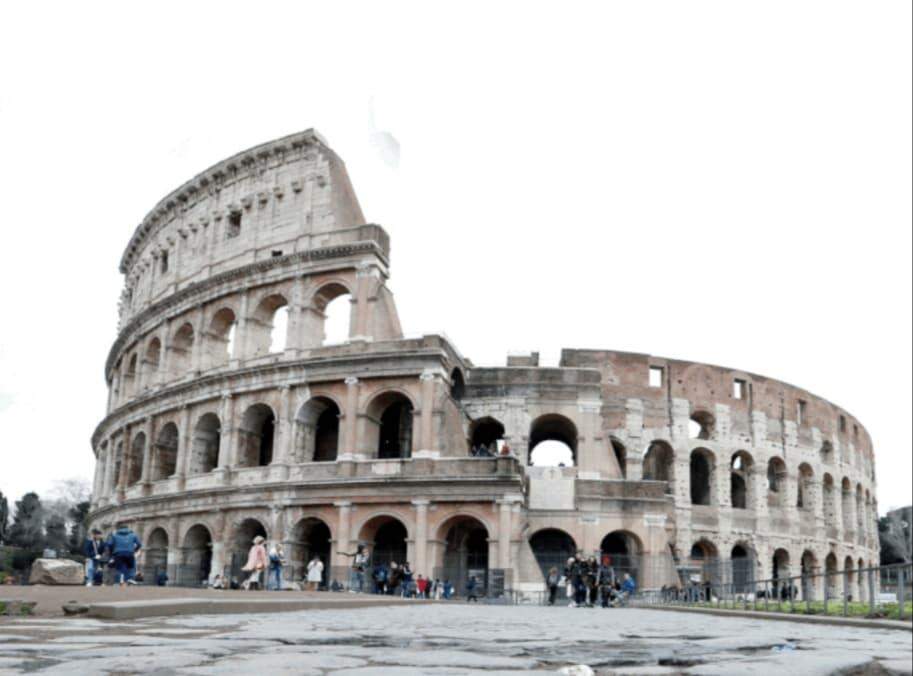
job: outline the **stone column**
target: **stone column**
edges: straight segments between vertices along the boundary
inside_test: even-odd
[[[122,435],[121,459],[120,470],[117,479],[117,496],[120,501],[125,500],[125,493],[128,475],[128,470],[130,451],[130,430],[129,426],[125,426]]]
[[[341,551],[350,553],[351,537],[350,531],[352,503],[348,501],[333,502],[338,511],[338,516],[333,564],[329,572],[328,579],[336,579],[344,584],[348,584],[348,575],[351,559],[342,555]]]
[[[195,332],[195,339],[192,346],[191,363],[191,370],[196,374],[200,373],[203,368],[203,358],[204,352],[203,348],[207,332],[204,326],[204,314],[203,305],[199,304],[196,309],[195,316],[195,321],[196,325]]]
[[[422,499],[411,500],[415,513],[415,517],[416,521],[414,541],[415,549],[413,570],[426,576],[434,574],[428,567],[428,527],[427,518],[429,501]]]
[[[303,314],[306,310],[303,306],[307,281],[305,276],[301,276],[294,281],[290,301],[288,335],[286,349],[286,353],[292,356],[298,355],[305,347],[305,343],[303,331]]]
[[[220,438],[218,462],[218,469],[224,473],[226,469],[235,464],[235,450],[232,444],[232,432],[234,425],[234,401],[231,393],[224,393],[221,398],[220,423]]]
[[[237,320],[233,350],[234,354],[231,357],[230,362],[233,368],[237,367],[238,363],[244,360],[248,357],[249,336],[249,320],[248,316],[249,296],[249,292],[246,290],[242,292]]]
[[[171,320],[167,317],[163,323],[160,359],[160,366],[157,381],[157,385],[161,386],[166,383],[171,379],[171,344],[172,340],[171,329]]]
[[[180,410],[178,451],[176,462],[176,477],[178,481],[178,490],[183,490],[184,481],[189,472],[189,468],[192,452],[192,442],[190,424],[190,408],[185,404]]]
[[[342,438],[339,445],[342,451],[341,455],[345,455],[350,456],[358,451],[357,438],[358,403],[359,395],[359,380],[355,377],[349,377],[344,380],[347,387],[346,394],[345,409],[342,413]]]
[[[380,276],[380,272],[374,264],[369,261],[363,261],[357,265],[355,298],[353,300],[353,315],[350,321],[350,339],[372,340],[370,308],[369,303],[369,296],[376,279]]]
[[[437,374],[430,371],[425,371],[420,375],[421,385],[421,431],[419,443],[419,450],[432,450],[434,445],[433,414],[434,416],[434,399]]]
[[[498,543],[498,550],[497,567],[503,569],[508,569],[510,566],[510,561],[512,513],[513,501],[503,498],[495,501],[499,508]]]
[[[166,565],[166,569],[170,584],[175,585],[179,580],[179,566],[183,563],[180,536],[179,520],[176,516],[170,519],[168,528],[169,536],[169,546],[167,552]]]
[[[222,574],[227,563],[226,558],[226,526],[228,521],[226,510],[219,510],[215,515],[213,524],[214,528],[212,535],[212,556],[210,572],[210,580],[217,574]]]
[[[144,488],[144,492],[148,490],[151,479],[152,460],[155,446],[154,430],[154,420],[152,416],[145,418],[143,426],[146,437],[146,447],[144,451],[142,468],[140,481]]]
[[[275,446],[277,452],[273,462],[280,465],[287,465],[293,456],[292,441],[292,421],[294,417],[294,393],[292,387],[284,384],[281,389],[280,409],[276,427],[278,434]]]

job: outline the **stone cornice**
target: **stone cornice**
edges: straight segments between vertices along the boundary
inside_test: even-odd
[[[139,250],[143,241],[150,236],[162,225],[169,220],[169,215],[176,209],[180,209],[201,195],[220,188],[226,176],[235,173],[241,168],[254,167],[268,163],[273,157],[284,161],[286,153],[311,147],[315,147],[336,157],[323,138],[314,129],[309,129],[261,144],[235,154],[209,167],[161,199],[144,218],[134,231],[122,257],[119,268],[120,272],[126,274],[131,265],[134,254]]]
[[[279,257],[272,257],[217,274],[207,279],[193,283],[162,300],[151,305],[134,316],[120,332],[109,352],[105,366],[105,378],[110,380],[112,370],[121,352],[135,331],[151,318],[157,315],[164,314],[170,309],[185,303],[193,302],[193,298],[221,285],[281,267],[296,267],[307,263],[366,254],[374,255],[381,259],[386,266],[390,264],[379,243],[369,240],[324,247],[294,253]],[[300,275],[300,270],[296,269],[289,272]]]

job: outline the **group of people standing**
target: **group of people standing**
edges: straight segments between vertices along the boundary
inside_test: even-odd
[[[401,564],[394,561],[388,563],[380,561],[371,566],[369,549],[364,545],[358,545],[356,551],[352,553],[341,552],[342,556],[353,558],[349,590],[353,592],[369,592],[382,595],[398,595],[404,598],[411,598],[445,600],[452,598],[456,591],[449,579],[434,579],[418,574],[414,574],[408,561]],[[466,585],[466,599],[477,601],[482,587],[472,575]]]
[[[142,547],[141,541],[128,525],[122,523],[104,540],[102,530],[93,528],[84,543],[83,552],[85,556],[85,586],[100,586],[103,582],[106,567],[114,570],[116,583],[122,587],[136,583],[137,572],[136,567],[137,557]]]
[[[259,535],[254,538],[246,564],[242,567],[242,571],[248,573],[247,578],[240,584],[240,588],[247,590],[254,589],[263,589],[263,575],[266,575],[265,590],[280,591],[283,587],[282,576],[283,570],[287,563],[283,547],[280,543],[275,543],[267,549],[266,539]],[[307,564],[305,581],[307,590],[316,591],[323,580],[324,564],[319,555],[315,554]],[[218,588],[224,588],[221,578],[217,575],[212,586]]]
[[[559,589],[564,587],[569,607],[593,607],[599,602],[603,608],[625,604],[627,600],[636,590],[636,583],[633,577],[626,571],[620,580],[611,564],[611,556],[604,554],[598,562],[596,556],[585,557],[580,553],[568,559],[561,575],[556,567],[552,567],[545,578],[548,591],[548,605],[555,605]]]

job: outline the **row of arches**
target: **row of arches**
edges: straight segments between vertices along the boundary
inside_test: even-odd
[[[549,570],[554,567],[561,573],[564,569],[567,560],[581,551],[573,537],[565,531],[554,528],[547,528],[534,532],[530,538],[529,543],[536,561],[544,577],[547,577]],[[608,555],[616,574],[629,573],[639,581],[640,565],[643,552],[643,544],[636,534],[623,530],[617,530],[609,533],[602,539],[599,549],[601,555]]]
[[[269,293],[255,304],[253,312],[241,323],[238,308],[234,305],[222,305],[198,321],[182,321],[168,334],[151,336],[116,364],[112,383],[114,403],[135,396],[143,390],[163,382],[181,378],[189,372],[218,368],[227,364],[230,359],[253,357],[284,352],[289,343],[290,326],[289,315],[290,303],[283,293]],[[319,334],[310,341],[318,345],[348,340],[352,293],[342,282],[331,282],[317,289],[307,309],[309,313],[307,318],[309,333]],[[238,336],[239,328],[243,325],[244,335]]]

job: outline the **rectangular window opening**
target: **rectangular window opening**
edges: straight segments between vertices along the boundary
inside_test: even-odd
[[[806,421],[807,402],[803,400],[798,400],[797,405],[797,423],[800,425],[804,425]]]
[[[168,252],[166,251],[162,251],[160,259],[160,271],[162,275],[168,272],[169,267]]]
[[[239,236],[241,229],[242,212],[236,211],[229,214],[228,224],[226,234],[227,238],[233,238]]]
[[[733,385],[733,397],[740,400],[745,398],[746,388],[746,382],[741,379],[735,379]]]
[[[659,388],[663,386],[664,380],[664,369],[661,367],[651,367],[649,369],[649,386],[652,387]]]
[[[284,256],[283,255],[283,251],[281,250],[272,250],[271,253],[272,257],[276,258]]]
[[[858,425],[854,424],[853,427],[853,436],[858,439],[859,433]]]
[[[841,415],[839,417],[839,430],[841,433],[846,432],[846,429],[847,425],[845,416]]]

